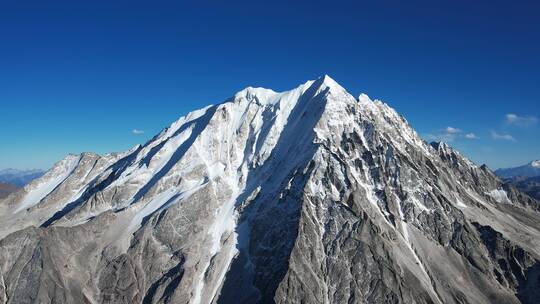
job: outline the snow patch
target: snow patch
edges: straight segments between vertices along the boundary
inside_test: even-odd
[[[468,206],[463,203],[463,202],[458,199],[456,201],[456,206],[459,208],[467,208]]]
[[[496,202],[501,203],[511,203],[507,195],[507,192],[501,189],[495,189],[493,190],[485,193],[488,195],[493,198]]]
[[[31,188],[26,195],[19,206],[13,213],[16,213],[36,205],[53,191],[73,172],[79,163],[80,159],[80,156],[70,155],[58,163],[51,171],[47,172],[45,176],[41,178],[35,183],[31,183],[30,186],[25,187],[25,189]]]
[[[413,247],[408,230],[409,228],[402,210],[401,200],[394,194],[396,198],[399,219],[401,226],[401,236],[403,237],[404,243],[411,253],[413,258],[420,269],[424,278],[424,283],[427,288],[432,286],[431,278],[428,273]],[[436,291],[432,288],[431,288],[439,303],[442,302],[438,298]]]
[[[202,270],[193,288],[194,289],[191,301],[193,303],[201,303],[202,299],[202,293],[205,286],[205,274],[211,262],[212,257],[219,253],[222,248],[221,240],[223,235],[228,232],[232,232],[236,244],[238,240],[238,235],[235,231],[236,223],[237,219],[234,211],[234,207],[237,197],[237,192],[227,203],[219,209],[216,217],[209,231],[209,235],[211,239],[212,244],[209,250],[209,258]],[[238,251],[235,245],[226,252],[220,252],[227,255],[226,264],[218,276],[218,282],[212,292],[212,296],[209,298],[213,298],[221,284],[232,260]]]

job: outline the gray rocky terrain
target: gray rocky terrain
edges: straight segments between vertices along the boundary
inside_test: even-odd
[[[0,183],[0,199],[3,198],[7,197],[10,194],[17,191],[20,188],[15,185],[4,183]]]
[[[356,98],[327,76],[282,93],[260,88],[246,88],[225,102],[187,114],[145,144],[122,153],[69,155],[40,178],[0,202],[0,303],[536,303],[540,297],[540,203],[497,178],[486,166],[477,166],[444,143],[426,144],[402,117],[382,101],[372,101],[366,94]]]
[[[517,176],[518,177],[504,178],[503,181],[514,186],[521,191],[538,200],[540,200],[540,176],[527,177]]]

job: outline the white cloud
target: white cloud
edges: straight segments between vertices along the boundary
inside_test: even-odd
[[[464,137],[470,139],[472,138],[467,136],[471,135],[472,134],[476,139],[476,136],[472,133],[467,134],[463,135],[463,130],[453,127],[449,126],[444,129],[440,130],[435,134],[430,133],[430,134],[425,135],[428,140],[440,141],[445,142],[452,142],[458,138]]]
[[[539,121],[536,117],[532,116],[520,116],[516,114],[510,113],[509,113],[505,115],[505,122],[510,125],[513,125],[521,127],[527,127],[535,124]]]
[[[463,136],[467,139],[478,139],[478,137],[473,133],[468,133]]]
[[[443,133],[433,134],[431,133],[426,135],[426,138],[431,141],[449,142],[453,142],[455,138],[456,137],[452,134]]]
[[[132,132],[133,134],[138,135],[144,134],[144,131],[142,130],[137,129],[133,129]]]
[[[455,139],[455,135],[451,134],[443,133],[439,133],[437,134],[427,134],[427,139],[434,141],[446,142],[449,143],[454,141]]]
[[[514,137],[512,135],[508,134],[504,134],[498,133],[494,131],[491,131],[491,135],[493,139],[499,140],[503,140],[516,141]]]
[[[462,130],[460,129],[448,126],[445,130],[447,134],[457,134],[462,132]]]

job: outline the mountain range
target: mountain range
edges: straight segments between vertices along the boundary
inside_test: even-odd
[[[68,155],[44,175],[0,202],[0,303],[536,303],[540,296],[540,203],[496,176],[487,166],[475,164],[445,143],[425,143],[403,117],[382,101],[374,101],[364,94],[354,97],[327,75],[284,92],[248,87],[223,102],[186,114],[147,142],[122,153]]]
[[[22,187],[24,186],[33,180],[40,177],[45,173],[43,170],[39,169],[22,170],[9,168],[0,170],[0,183],[9,184],[14,185],[18,187]]]
[[[540,160],[536,160],[524,165],[512,168],[499,169],[494,172],[506,182],[511,184],[518,188],[521,191],[526,193],[530,196],[540,201]]]
[[[531,177],[540,176],[540,160],[534,160],[527,164],[521,166],[509,168],[503,168],[495,170],[495,173],[502,178],[511,178],[520,176],[521,177]]]

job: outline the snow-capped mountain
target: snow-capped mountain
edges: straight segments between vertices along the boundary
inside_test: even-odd
[[[19,187],[23,187],[24,186],[33,180],[40,177],[44,174],[44,171],[39,169],[22,170],[9,168],[0,170],[0,182],[3,183],[15,185]]]
[[[540,176],[540,160],[534,160],[527,164],[521,166],[510,168],[503,168],[495,170],[495,172],[499,177],[503,178],[526,177],[531,177]]]
[[[69,155],[41,177],[0,203],[0,303],[11,303],[395,303],[534,303],[540,296],[538,285],[540,273],[540,216],[538,202],[501,181],[486,166],[477,166],[444,143],[426,144],[402,117],[382,101],[373,101],[365,94],[356,99],[327,75],[282,93],[260,88],[246,88],[224,102],[187,114],[145,144],[122,153]]]

